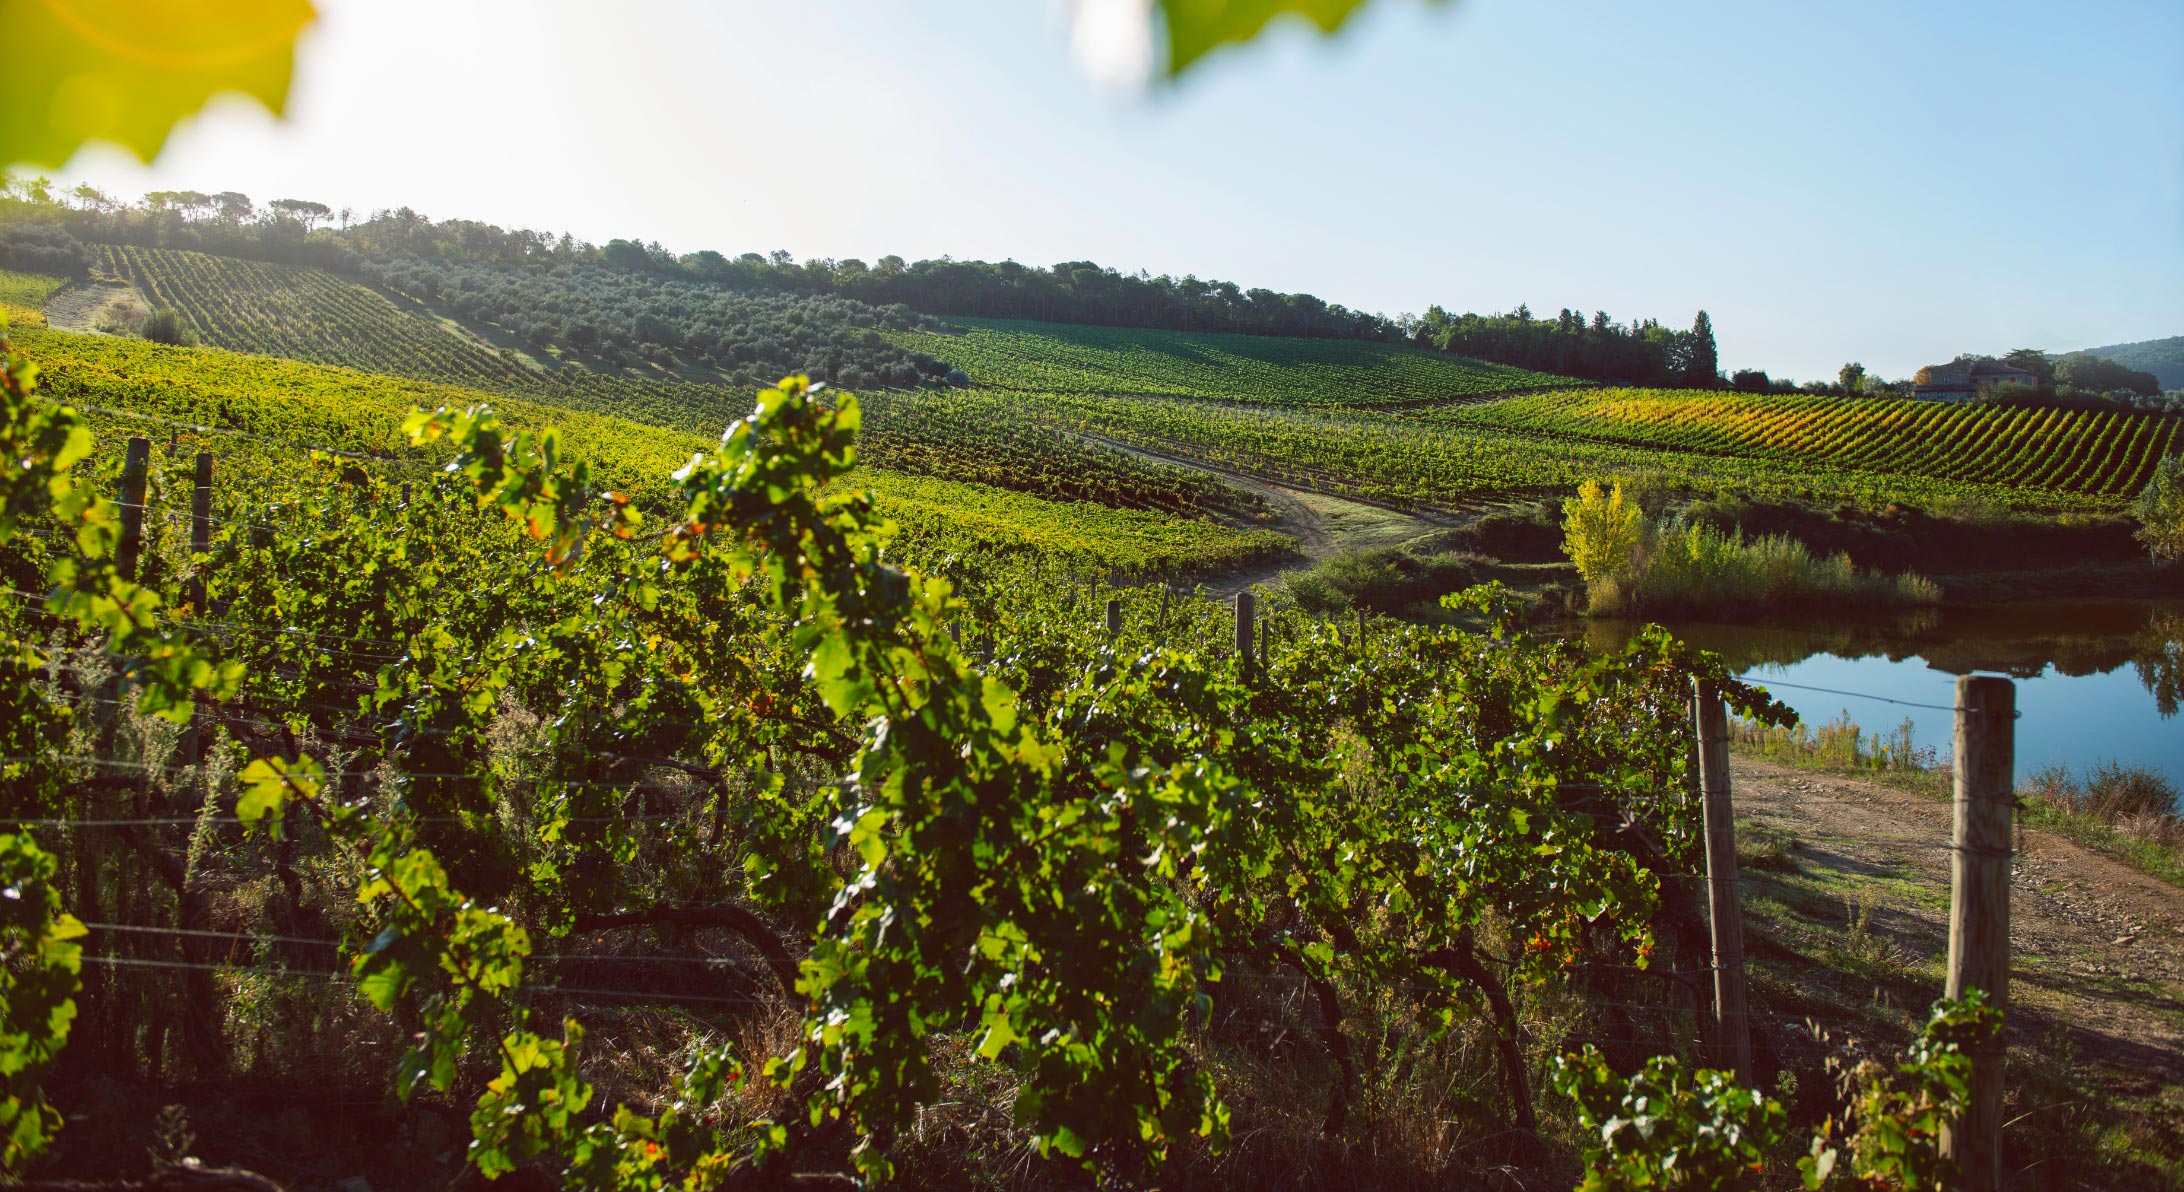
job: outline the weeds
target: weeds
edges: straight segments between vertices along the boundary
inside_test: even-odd
[[[1796,860],[1791,854],[1798,846],[1797,838],[1792,834],[1752,820],[1739,820],[1735,826],[1737,861],[1740,869],[1795,872],[1798,868]]]
[[[2175,884],[2184,885],[2184,807],[2173,784],[2162,773],[2148,768],[2106,761],[2091,766],[2078,778],[2066,766],[2048,765],[2034,771],[2019,786],[2024,822],[2048,829]]]
[[[1919,790],[1943,790],[1948,780],[1942,759],[1934,748],[1916,746],[1913,723],[1908,718],[1888,733],[1867,733],[1844,712],[1816,729],[1803,721],[1786,729],[1733,717],[1731,723],[1732,747],[1738,751],[1805,768],[1856,772]]]

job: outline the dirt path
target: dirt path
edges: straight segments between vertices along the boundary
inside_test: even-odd
[[[2068,1030],[2082,1063],[2094,1066],[2119,1088],[2146,1093],[2184,1082],[2184,891],[2048,833],[2029,828],[2023,831],[2011,887],[2012,976],[2008,1033],[2013,1047],[2041,1048],[2056,1026]],[[1858,780],[1738,756],[1732,765],[1738,816],[1795,837],[1792,855],[1801,869],[1873,895],[1875,929],[1888,934],[1921,966],[1944,964],[1947,952],[1951,806],[1948,802]]]
[[[1288,572],[1302,570],[1344,551],[1397,546],[1461,524],[1464,518],[1437,512],[1409,512],[1275,483],[1195,459],[1149,450],[1099,436],[1083,435],[1088,440],[1152,462],[1211,474],[1234,488],[1261,496],[1279,518],[1269,528],[1296,539],[1300,558],[1282,564],[1231,574],[1204,586],[1209,595],[1225,597],[1259,584],[1272,583]]]
[[[50,296],[44,306],[48,322],[54,329],[79,333],[116,334],[118,329],[132,334],[151,309],[151,304],[134,285],[120,282],[93,281],[68,285]]]

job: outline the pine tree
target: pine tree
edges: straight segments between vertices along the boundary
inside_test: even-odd
[[[1698,313],[1690,334],[1690,348],[1687,358],[1685,383],[1693,387],[1710,388],[1719,384],[1719,365],[1717,348],[1709,315],[1703,308]]]

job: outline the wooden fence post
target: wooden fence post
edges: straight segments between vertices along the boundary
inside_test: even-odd
[[[1255,597],[1248,589],[1238,593],[1235,598],[1235,645],[1241,670],[1248,679],[1253,669]]]
[[[142,546],[150,444],[148,437],[135,436],[128,439],[124,465],[120,480],[119,501],[122,526],[116,560],[123,578],[133,581],[137,578]]]
[[[212,480],[214,457],[210,452],[200,452],[196,455],[191,507],[190,551],[193,557],[207,555],[210,551]],[[205,613],[205,585],[201,574],[194,570],[201,565],[193,564],[193,575],[190,585],[190,603],[200,617]]]
[[[1946,995],[1955,1000],[1973,988],[1985,991],[1990,1007],[2006,1015],[2009,971],[2009,889],[2014,791],[2014,682],[2000,677],[1962,676],[1957,681],[1953,772],[1954,798],[1950,940]],[[2005,1071],[2005,1041],[2000,1029],[1973,1048],[1970,1098],[1962,1120],[1943,1132],[1943,1149],[1959,1162],[1962,1186],[1969,1192],[1992,1192],[2001,1186],[2002,1107]]]
[[[1743,1087],[1750,1088],[1753,1081],[1729,763],[1726,710],[1713,682],[1694,680],[1694,712],[1702,796],[1714,977],[1717,1046]]]
[[[1105,614],[1105,621],[1106,631],[1110,639],[1119,636],[1123,621],[1121,602],[1118,598],[1109,598],[1106,603]]]

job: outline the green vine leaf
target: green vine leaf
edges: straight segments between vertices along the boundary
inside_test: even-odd
[[[309,0],[10,0],[0,4],[0,46],[6,46],[6,69],[0,72],[0,167],[18,163],[58,169],[88,140],[113,141],[148,163],[159,152],[177,123],[197,112],[216,93],[239,92],[257,99],[276,115],[283,111],[290,87],[297,37],[316,17]]]

